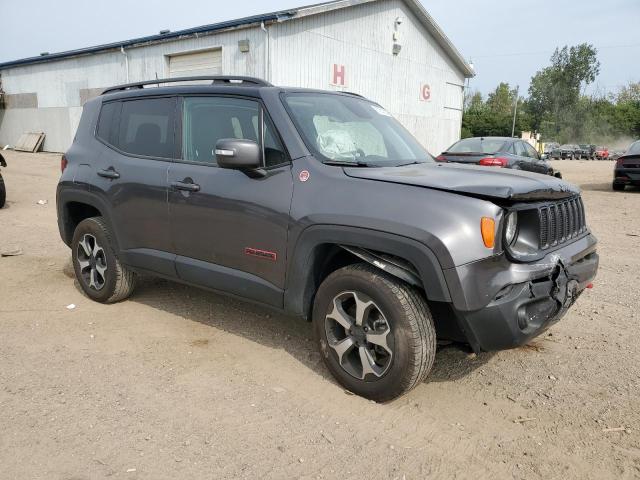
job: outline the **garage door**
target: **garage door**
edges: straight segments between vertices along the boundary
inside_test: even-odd
[[[221,49],[212,50],[181,54],[170,56],[169,61],[169,74],[170,78],[190,76],[211,75],[219,75],[222,73],[221,56]]]

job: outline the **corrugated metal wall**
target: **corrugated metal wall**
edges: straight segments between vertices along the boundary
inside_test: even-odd
[[[124,50],[128,61],[128,78],[126,56],[119,51],[114,51],[6,69],[1,71],[3,91],[10,96],[14,94],[36,93],[38,108],[13,108],[0,109],[0,143],[13,145],[24,131],[44,131],[46,135],[44,147],[47,151],[65,151],[71,142],[80,118],[82,103],[108,86],[169,76],[169,59],[172,54],[217,48],[222,48],[222,72],[227,73],[264,77],[264,33],[258,28],[243,28],[200,37],[165,42],[159,44],[136,47]],[[238,51],[238,40],[249,39],[250,51],[244,54]]]
[[[218,48],[222,50],[222,73],[266,77],[274,84],[325,89],[342,89],[331,85],[334,64],[344,69],[345,89],[362,94],[380,103],[398,118],[432,153],[437,154],[460,137],[463,76],[401,0],[389,0],[369,3],[269,25],[269,69],[265,72],[265,33],[258,27],[236,29],[215,34],[130,48],[125,51],[128,62],[120,50],[6,69],[1,72],[3,89],[15,102],[0,110],[0,144],[14,144],[22,132],[42,130],[46,133],[44,148],[49,151],[65,151],[70,144],[81,114],[82,103],[105,87],[117,84],[169,76],[169,57],[173,54]],[[392,55],[394,26],[396,17],[404,19],[397,29],[397,41],[402,47],[398,55]],[[249,39],[250,51],[244,54],[238,50],[238,40]],[[421,98],[426,85],[431,97],[427,100]],[[33,108],[33,94],[37,95],[37,108]]]
[[[403,123],[430,152],[438,154],[460,137],[463,74],[455,67],[418,20],[401,0],[374,2],[270,26],[271,81],[275,84],[327,89],[343,89],[331,85],[334,65],[343,66],[347,90],[361,94],[378,102]],[[398,42],[402,47],[398,56],[392,53],[395,20],[400,16],[403,22],[397,28]],[[421,99],[421,90],[426,84],[431,97],[427,100]]]

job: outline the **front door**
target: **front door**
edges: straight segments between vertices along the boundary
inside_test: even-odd
[[[180,278],[191,283],[227,292],[276,306],[281,306],[286,267],[286,249],[293,185],[290,162],[274,127],[264,113],[260,102],[254,99],[222,96],[195,96],[182,99],[182,158],[171,165],[169,172],[169,218],[171,237],[176,255],[176,268]],[[218,168],[216,163],[215,144],[222,138],[250,139],[263,147],[263,163],[268,175],[254,179],[241,171]]]

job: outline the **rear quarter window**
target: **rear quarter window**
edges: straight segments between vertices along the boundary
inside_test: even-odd
[[[118,132],[117,121],[119,116],[119,112],[121,104],[120,102],[111,102],[103,104],[99,115],[98,124],[96,131],[96,136],[108,144],[114,145],[117,140],[117,130]]]

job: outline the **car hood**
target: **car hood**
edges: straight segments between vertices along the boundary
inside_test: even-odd
[[[520,201],[546,200],[566,198],[580,193],[579,189],[573,185],[551,176],[515,170],[459,164],[435,163],[423,163],[399,167],[361,168],[345,167],[344,171],[349,177],[425,187],[486,198]]]

